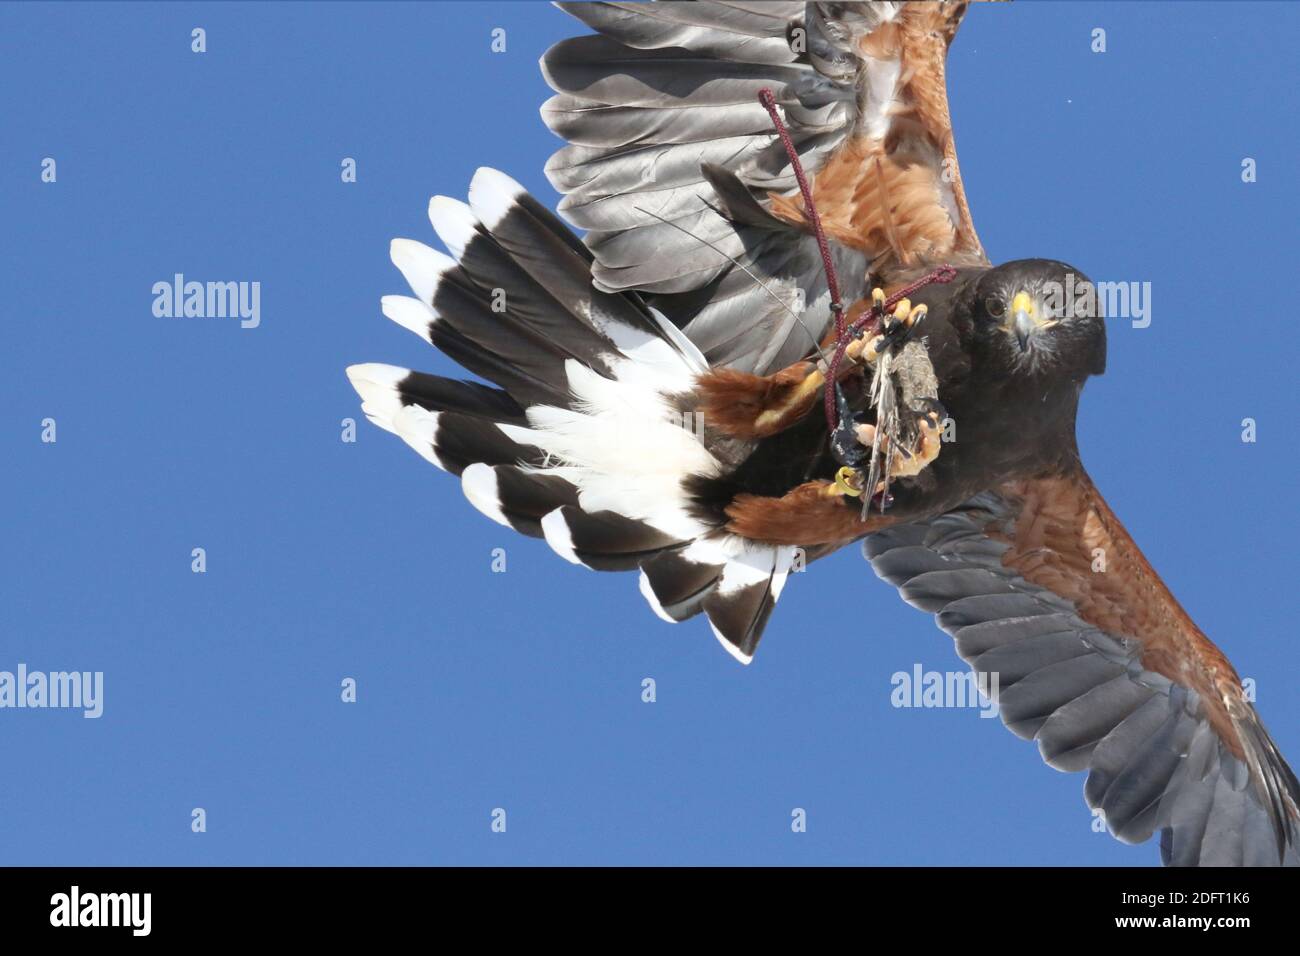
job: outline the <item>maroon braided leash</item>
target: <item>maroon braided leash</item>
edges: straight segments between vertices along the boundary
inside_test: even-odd
[[[845,333],[843,309],[836,274],[829,247],[811,191],[792,139],[778,113],[774,93],[766,87],[759,90],[758,99],[767,111],[780,138],[791,164],[803,199],[805,210],[817,240],[830,294],[830,308],[834,316],[837,338]]]
[[[952,282],[958,272],[953,266],[945,264],[917,279],[890,295],[881,308],[875,305],[851,325],[846,327],[835,268],[819,214],[793,140],[778,113],[775,97],[770,88],[762,88],[758,93],[758,100],[768,113],[786,152],[797,181],[804,205],[805,212],[818,244],[830,296],[830,308],[834,317],[836,333],[836,349],[828,366],[824,399],[824,408],[828,427],[833,433],[839,424],[835,398],[835,385],[839,367],[849,345],[872,322],[874,332],[882,326],[884,317],[902,300],[928,284]]]

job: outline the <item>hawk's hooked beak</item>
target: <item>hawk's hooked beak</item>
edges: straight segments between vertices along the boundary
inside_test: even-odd
[[[1022,290],[1014,296],[1011,306],[1011,314],[1013,325],[1013,329],[1022,352],[1027,348],[1029,339],[1037,326],[1034,303],[1029,294]]]

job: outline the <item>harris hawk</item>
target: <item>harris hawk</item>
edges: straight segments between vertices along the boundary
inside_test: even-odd
[[[1169,865],[1300,864],[1300,784],[1265,729],[1231,664],[1183,610],[1096,489],[1080,461],[1074,426],[1083,382],[1104,370],[1107,339],[1095,298],[1060,293],[1092,287],[1074,267],[1045,258],[990,264],[978,239],[963,187],[948,110],[944,63],[967,4],[736,2],[559,3],[595,32],[556,43],[541,64],[555,95],[541,107],[545,123],[568,143],[545,166],[570,227],[500,171],[479,169],[465,202],[434,196],[428,215],[449,256],[415,240],[395,239],[390,252],[413,294],[383,297],[383,312],[492,385],[369,363],[347,369],[369,419],[460,480],[469,502],[499,524],[546,540],[563,559],[598,570],[635,571],[651,610],[669,623],[703,615],[726,651],[748,664],[792,568],[858,541],[876,573],[937,621],[978,676],[996,674],[1001,719],[1058,770],[1086,771],[1085,797],[1121,841],[1142,842],[1159,829],[1162,860]]]

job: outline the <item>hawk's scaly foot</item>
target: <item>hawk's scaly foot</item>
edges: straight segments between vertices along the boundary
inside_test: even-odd
[[[941,427],[942,419],[940,410],[931,409],[916,419],[917,435],[910,449],[900,445],[894,449],[891,457],[889,474],[891,478],[911,477],[918,474],[938,457],[941,445]]]
[[[881,451],[890,455],[888,473],[891,481],[895,479],[915,476],[937,458],[941,447],[942,410],[932,408],[917,418],[917,439],[908,447],[900,443],[892,447],[887,435],[881,437]],[[876,440],[876,425],[867,423],[856,425],[855,432],[858,442],[869,449]],[[878,481],[873,493],[880,493],[885,487],[884,481]]]
[[[912,307],[910,300],[904,298],[898,302],[892,314],[884,316],[881,332],[871,337],[864,336],[850,344],[846,350],[847,356],[852,359],[874,365],[881,354],[890,349],[899,350],[910,338],[914,329],[927,313],[928,307],[922,303]],[[871,296],[877,308],[883,308],[884,294],[882,289],[874,288]]]

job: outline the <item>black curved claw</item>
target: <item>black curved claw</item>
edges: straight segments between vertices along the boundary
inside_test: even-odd
[[[900,350],[912,337],[917,327],[924,321],[925,313],[921,313],[913,323],[909,324],[902,320],[895,321],[893,324],[884,326],[881,341],[876,348],[877,354],[887,349]],[[885,316],[887,322],[889,317]]]
[[[913,410],[925,417],[933,415],[938,423],[942,423],[947,417],[946,409],[940,401],[936,398],[922,397],[913,404]]]
[[[830,447],[833,457],[842,465],[853,467],[860,463],[867,455],[868,450],[859,443],[855,431],[856,421],[840,384],[836,383],[835,388],[838,424],[830,436]]]

